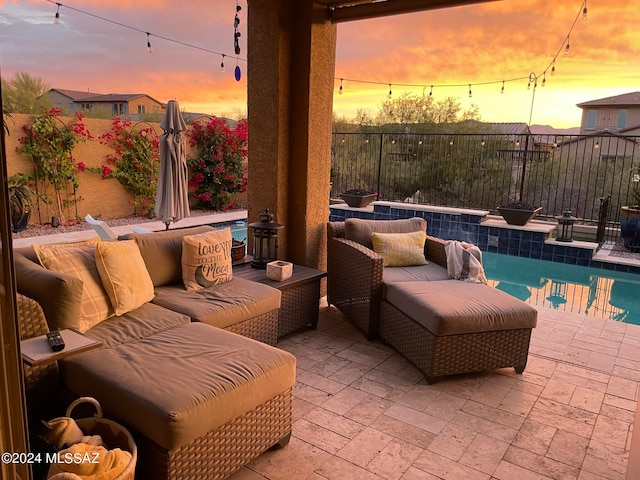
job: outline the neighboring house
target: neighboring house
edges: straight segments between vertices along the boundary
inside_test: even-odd
[[[148,95],[144,94],[113,94],[97,95],[74,102],[82,105],[83,109],[104,109],[113,116],[124,115],[155,114],[163,114],[167,105],[160,102]]]
[[[46,94],[54,106],[62,109],[77,110],[84,108],[83,103],[83,99],[98,96],[98,93],[63,89],[52,88],[46,92]]]
[[[599,134],[605,132],[610,132],[622,135],[640,135],[640,92],[634,92],[620,95],[586,102],[576,105],[583,110],[580,134],[585,135]]]

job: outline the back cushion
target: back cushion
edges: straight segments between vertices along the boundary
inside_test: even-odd
[[[372,233],[406,233],[420,231],[426,232],[427,225],[426,220],[416,217],[415,218],[396,220],[368,220],[352,218],[345,220],[345,238],[356,242],[373,250],[372,237]]]
[[[154,286],[159,286],[177,283],[182,283],[182,237],[202,233],[214,230],[212,226],[200,226],[191,228],[168,230],[157,232],[141,234],[133,234],[128,237],[135,240],[137,244]]]

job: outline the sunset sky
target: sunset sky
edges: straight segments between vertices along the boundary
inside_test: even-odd
[[[640,7],[635,0],[588,1],[588,20],[582,20],[582,1],[507,0],[498,2],[339,24],[334,97],[334,110],[339,116],[353,117],[360,108],[375,116],[391,85],[394,97],[408,91],[420,95],[433,89],[434,100],[455,96],[465,108],[473,103],[479,106],[482,120],[494,122],[530,122],[533,89],[527,90],[528,79],[505,83],[505,92],[501,95],[502,80],[539,75],[531,124],[548,124],[559,128],[579,126],[581,112],[576,103],[640,90]],[[3,77],[10,78],[18,70],[43,79],[50,87],[106,93],[146,93],[162,102],[175,98],[184,110],[219,115],[237,115],[246,109],[246,0],[240,0],[240,61],[233,60],[233,24],[236,2],[231,0],[137,1],[70,0],[61,4],[59,25],[53,23],[56,5],[44,0],[0,1],[0,66]],[[548,69],[544,88],[541,77],[560,49],[553,77]],[[382,83],[375,85],[343,80],[343,94],[338,96],[339,78]],[[563,55],[566,38],[580,12],[570,37],[570,54]],[[161,36],[218,53],[212,53],[164,40]],[[244,73],[239,83],[234,79],[233,71],[237,63]],[[150,32],[153,54],[148,54],[146,32]],[[225,54],[225,72],[220,72],[221,54]],[[110,22],[71,10],[76,8]],[[411,84],[417,87],[403,87],[399,84]],[[472,99],[467,95],[471,83]]]

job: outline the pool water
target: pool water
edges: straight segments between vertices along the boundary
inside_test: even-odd
[[[640,275],[561,263],[487,252],[483,252],[483,263],[489,284],[515,297],[534,305],[546,307],[640,325]]]

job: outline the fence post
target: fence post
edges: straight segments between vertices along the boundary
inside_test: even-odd
[[[611,198],[611,194],[606,197],[600,197],[600,201],[599,216],[596,237],[596,241],[598,244],[602,244],[605,238],[606,226],[608,221],[609,211],[609,206]]]
[[[523,155],[522,169],[520,182],[519,201],[523,201],[524,186],[525,180],[527,162],[528,150],[529,138],[529,134],[526,134],[525,145]]]
[[[383,143],[384,133],[380,133],[380,143],[379,156],[377,176],[376,199],[376,200],[380,200],[381,175],[381,169],[383,150]]]

